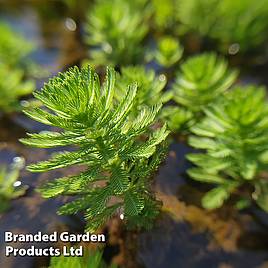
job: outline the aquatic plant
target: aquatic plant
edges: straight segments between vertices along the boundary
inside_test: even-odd
[[[153,16],[153,21],[155,25],[154,27],[155,27],[157,31],[164,31],[168,29],[173,30],[176,23],[176,16],[177,10],[176,8],[178,0],[164,0],[166,1],[158,0],[152,0]]]
[[[107,64],[116,66],[120,65],[134,64],[138,63],[143,56],[144,51],[143,50],[142,43],[147,34],[149,28],[146,22],[151,10],[147,8],[146,1],[142,0],[129,1],[121,0],[110,1],[108,0],[98,0],[93,7],[89,10],[87,23],[85,28],[87,35],[85,40],[87,44],[91,46],[90,53],[90,57],[95,65],[105,65]]]
[[[24,37],[15,31],[10,27],[6,24],[2,23],[0,23],[0,63],[6,65],[10,67],[15,67],[17,68],[22,67],[26,67],[26,66],[25,62],[28,55],[33,51],[34,47],[35,46]]]
[[[149,226],[151,222],[149,220],[157,214],[158,203],[150,191],[150,178],[160,163],[164,154],[166,146],[163,142],[168,134],[165,124],[162,128],[156,130],[148,129],[153,122],[161,106],[157,104],[151,107],[144,107],[134,120],[129,118],[137,95],[137,84],[129,85],[122,99],[114,105],[114,98],[115,70],[108,68],[105,82],[101,87],[98,75],[88,66],[79,70],[76,66],[68,71],[60,74],[45,84],[42,90],[34,92],[34,96],[43,103],[46,109],[36,108],[24,111],[28,116],[47,125],[58,127],[64,130],[59,132],[48,131],[37,134],[28,134],[28,138],[20,140],[25,144],[42,148],[48,148],[71,145],[77,150],[63,151],[53,154],[49,160],[30,165],[28,169],[33,172],[42,172],[74,165],[83,165],[86,169],[77,175],[55,179],[49,182],[39,189],[43,197],[48,198],[60,195],[72,195],[77,196],[75,200],[66,204],[58,210],[60,214],[74,214],[80,211],[85,212],[85,217],[88,221],[86,230],[93,231],[103,224],[113,215],[118,213],[130,226],[133,221],[139,226]]]
[[[195,32],[202,36],[208,37],[217,41],[224,53],[236,54],[239,50],[243,53],[260,47],[264,45],[267,39],[268,21],[267,23],[268,7],[268,0],[262,0],[255,2],[251,0],[237,0],[239,1],[225,0],[220,1],[214,0],[205,0],[201,1],[197,0],[182,0],[178,2],[178,18],[182,24],[183,32]],[[236,49],[231,48],[234,43],[236,48]]]
[[[237,78],[238,72],[229,69],[226,61],[212,53],[206,53],[191,57],[181,64],[180,71],[176,76],[176,80],[172,87],[174,101],[187,110],[192,113],[192,119],[197,122],[203,115],[203,109],[217,98],[225,93],[233,84]]]
[[[34,47],[33,43],[28,40],[5,23],[0,23],[0,93],[0,112],[8,113],[21,110],[19,99],[23,96],[31,94],[35,87],[35,84],[33,80],[27,78],[28,75],[32,75],[38,73],[38,78],[44,73],[39,66],[35,64],[28,58],[29,54],[33,51]]]
[[[202,1],[194,0],[179,0],[178,3],[178,20],[181,22],[182,26],[181,26],[183,33],[191,31],[195,31],[201,35],[206,35],[210,33],[212,28],[216,23],[218,18],[217,7],[220,3],[216,0],[206,0]]]
[[[18,181],[18,179],[20,174],[20,170],[24,167],[24,159],[20,157],[16,157],[13,162],[9,167],[5,165],[1,165],[0,168],[0,213],[4,212],[10,208],[10,201],[19,197],[23,195],[24,195],[25,192],[27,188],[26,186],[20,186],[20,181]]]
[[[176,63],[181,59],[183,53],[183,49],[177,39],[170,36],[163,36],[158,42],[157,50],[154,52],[154,56],[157,62],[161,65],[166,67],[170,67]]]
[[[28,80],[24,81],[24,71],[17,69],[11,69],[4,64],[0,64],[0,111],[5,112],[3,113],[8,113],[21,110],[21,106],[19,101],[21,97],[26,95],[31,94],[35,87],[35,84],[33,80]]]
[[[255,86],[249,86],[245,87],[237,87],[214,103],[204,109],[206,116],[201,122],[193,126],[191,130],[196,136],[190,137],[189,144],[195,148],[205,150],[205,152],[190,154],[186,157],[197,166],[187,171],[192,178],[201,182],[213,184],[215,187],[204,195],[202,202],[204,207],[210,209],[218,208],[232,195],[238,199],[238,207],[242,204],[241,199],[252,197],[261,208],[268,212],[268,183],[266,174],[267,170],[268,156],[268,107],[264,88]]]
[[[118,74],[118,78],[116,83],[115,98],[120,101],[127,91],[130,84],[137,83],[137,92],[131,112],[134,117],[135,117],[142,111],[144,107],[150,107],[158,103],[163,103],[169,100],[171,97],[170,93],[164,93],[163,91],[167,81],[165,75],[156,75],[155,71],[151,69],[147,69],[143,66],[129,66],[121,68],[121,74]]]
[[[192,112],[184,108],[173,105],[168,105],[164,107],[163,107],[160,114],[159,118],[162,122],[166,122],[168,126],[168,127],[173,133],[188,134],[190,126],[192,126],[195,122],[195,120]]]
[[[83,256],[81,257],[74,256],[70,256],[70,257],[62,255],[53,257],[52,256],[50,260],[50,264],[49,268],[63,268],[61,267],[70,268],[115,268],[118,266],[111,264],[113,265],[108,265],[104,262],[102,257],[103,253],[103,251],[99,249],[95,249],[97,250],[91,251],[87,250]]]

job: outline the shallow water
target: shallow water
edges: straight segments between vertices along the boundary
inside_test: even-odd
[[[30,257],[4,258],[4,250],[3,231],[10,230],[16,233],[20,232],[25,233],[34,233],[38,231],[49,232],[69,228],[81,231],[81,222],[75,220],[69,217],[57,216],[56,211],[63,202],[63,198],[45,200],[33,190],[42,183],[50,178],[62,176],[62,172],[54,172],[47,174],[32,174],[24,170],[21,174],[21,180],[24,186],[28,184],[29,188],[24,196],[12,201],[12,209],[0,217],[0,228],[1,232],[0,251],[0,267],[40,267],[40,261]],[[66,16],[60,12],[53,19],[49,20],[45,17],[40,16],[40,11],[48,6],[48,12],[50,8],[55,8],[52,2],[48,5],[46,1],[37,6],[29,1],[25,1],[22,5],[19,0],[14,6],[10,1],[0,2],[0,20],[6,22],[35,43],[39,48],[31,54],[31,59],[50,72],[50,76],[65,68],[65,66],[73,64],[72,60],[77,61],[74,55],[71,60],[67,54],[67,45],[72,43],[74,39],[74,34],[67,29],[64,24]],[[26,132],[40,131],[48,128],[45,126],[27,118],[23,115],[11,115],[8,118],[0,115],[0,164],[10,164],[15,156],[24,156],[26,159],[26,163],[32,162],[38,159],[45,159],[51,150],[45,150],[31,149],[24,146],[18,142],[19,138],[24,137]],[[48,78],[37,79],[37,88],[40,88]],[[41,247],[47,247],[48,245],[44,243],[37,246]],[[76,53],[75,47],[69,51]],[[22,243],[19,247],[26,247]]]
[[[171,145],[167,160],[161,167],[155,179],[155,186],[157,197],[163,201],[163,213],[152,230],[139,233],[122,231],[121,224],[111,224],[107,227],[108,231],[117,233],[114,243],[110,242],[109,246],[105,250],[105,256],[110,259],[119,255],[122,267],[170,268],[185,267],[219,267],[223,268],[236,267],[268,267],[268,216],[256,208],[244,212],[237,213],[227,206],[216,212],[207,212],[200,207],[200,198],[207,187],[192,181],[187,177],[185,171],[190,164],[185,160],[185,154],[192,150],[182,142],[175,142]],[[66,20],[72,16],[77,16],[80,12],[72,13],[62,6],[59,1],[41,1],[37,5],[33,1],[13,2],[5,1],[0,3],[0,20],[6,21],[38,44],[38,50],[31,55],[32,59],[48,69],[52,75],[79,61],[85,55],[86,51],[76,37],[80,29],[74,32],[66,27]],[[36,232],[40,230],[46,232],[68,228],[74,231],[81,231],[81,222],[73,218],[56,215],[57,208],[64,202],[64,198],[44,200],[33,189],[49,179],[65,175],[70,171],[55,171],[44,174],[32,174],[24,170],[21,174],[21,179],[24,184],[30,185],[26,195],[12,202],[12,209],[0,217],[0,227],[1,233],[5,230],[11,230],[15,232]],[[24,156],[27,163],[47,158],[53,150],[30,149],[19,143],[18,139],[24,136],[27,131],[32,132],[47,129],[44,125],[34,122],[22,115],[16,115],[9,118],[0,117],[0,163],[11,163],[14,156]],[[0,255],[0,267],[42,267],[34,258],[3,258],[4,242],[1,234]],[[40,88],[47,77],[39,80],[36,88]],[[38,245],[44,247],[48,244]],[[47,264],[46,259],[42,265]],[[75,173],[75,168],[70,170]],[[264,77],[261,81],[267,81]]]
[[[261,213],[260,222],[256,222],[252,217],[250,211],[247,213],[236,213],[230,208],[226,207],[216,213],[208,213],[199,206],[195,206],[200,202],[201,192],[191,185],[191,180],[186,178],[185,171],[190,165],[185,160],[184,154],[192,151],[185,144],[178,143],[172,145],[166,163],[162,166],[156,179],[156,185],[158,196],[163,202],[163,208],[165,212],[157,222],[155,227],[151,231],[140,234],[137,239],[137,257],[143,265],[142,267],[151,268],[174,267],[258,267],[268,260],[268,235],[267,214],[263,213],[256,209],[255,213]]]

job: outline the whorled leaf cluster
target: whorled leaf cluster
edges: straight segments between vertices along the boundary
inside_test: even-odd
[[[107,221],[115,213],[121,214],[128,223],[134,222],[141,226],[151,224],[148,220],[156,216],[158,204],[150,190],[150,178],[162,160],[165,149],[164,141],[168,133],[165,125],[159,129],[155,130],[151,129],[149,134],[148,129],[152,124],[162,104],[157,104],[151,107],[144,107],[134,119],[129,117],[132,111],[137,95],[137,84],[128,85],[127,89],[120,101],[115,102],[115,70],[108,68],[105,82],[101,85],[98,76],[91,67],[85,67],[80,70],[74,67],[52,79],[39,91],[34,92],[35,97],[42,102],[45,108],[36,108],[25,111],[28,116],[44,124],[60,128],[59,132],[49,131],[33,134],[28,134],[28,138],[22,139],[23,143],[34,147],[49,148],[64,146],[74,146],[75,150],[66,150],[53,154],[49,160],[30,165],[28,169],[33,172],[41,172],[76,165],[81,165],[85,167],[84,171],[77,175],[54,179],[40,188],[41,194],[47,198],[63,195],[75,195],[75,200],[66,204],[58,210],[60,214],[73,214],[80,211],[85,212],[85,216],[88,221],[87,230],[91,231],[96,229]]]
[[[203,54],[191,57],[184,62],[180,67],[180,72],[177,74],[175,83],[173,84],[174,100],[180,105],[195,113],[202,112],[202,109],[220,95],[224,93],[234,82],[237,77],[237,72],[229,69],[226,61],[212,53],[205,53]]]
[[[173,97],[172,98],[178,105],[170,106],[164,109],[163,118],[169,122],[169,126],[171,129],[176,131],[181,130],[187,130],[204,116],[203,109],[216,100],[220,96],[224,95],[231,87],[237,79],[238,73],[236,70],[231,70],[228,66],[227,61],[213,53],[204,53],[189,58],[180,65],[180,71],[176,74],[176,79],[171,89]]]
[[[128,66],[126,67],[122,67],[121,72],[117,77],[115,95],[116,100],[120,101],[126,93],[129,84],[137,83],[137,92],[132,109],[131,114],[135,117],[146,107],[150,107],[160,102],[163,103],[167,102],[171,98],[171,94],[168,92],[163,92],[167,82],[167,79],[165,75],[157,75],[154,70],[150,69],[147,70],[144,66]]]
[[[203,199],[203,206],[210,209],[219,207],[231,196],[236,196],[234,200],[240,207],[242,203],[241,200],[248,200],[243,204],[248,204],[252,197],[263,210],[268,211],[268,182],[266,177],[268,158],[268,106],[266,100],[265,89],[257,86],[248,86],[246,87],[235,87],[232,91],[218,99],[216,102],[204,109],[206,116],[201,122],[193,126],[191,130],[196,136],[192,136],[189,140],[189,143],[192,147],[206,151],[198,153],[190,154],[186,157],[197,166],[188,171],[189,175],[194,179],[202,182],[214,184],[214,188],[207,193]]]
[[[158,64],[159,64],[166,67],[171,67],[181,59],[183,52],[183,47],[182,47],[177,39],[171,36],[165,36],[161,38],[160,38],[158,42],[157,48],[153,55]]]
[[[95,65],[110,65],[119,66],[138,63],[143,56],[143,48],[142,43],[148,32],[149,28],[146,18],[150,15],[151,11],[148,8],[145,0],[136,0],[132,1],[118,0],[113,1],[107,0],[98,0],[94,5],[94,7],[89,10],[87,23],[85,28],[87,33],[85,40],[92,48],[89,55]]]

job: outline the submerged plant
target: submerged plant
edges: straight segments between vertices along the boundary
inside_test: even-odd
[[[117,0],[113,1],[107,0],[98,0],[93,8],[89,11],[88,20],[86,27],[87,36],[86,41],[87,44],[96,48],[90,50],[90,56],[94,64],[103,65],[109,64],[115,66],[119,65],[134,64],[138,63],[143,56],[143,52],[142,43],[148,31],[148,27],[146,20],[150,12],[146,5],[146,1],[142,0],[127,1],[123,0]]]
[[[77,150],[62,151],[51,156],[49,160],[30,165],[28,169],[33,172],[42,172],[74,165],[80,165],[85,166],[85,170],[78,175],[60,178],[50,181],[39,190],[44,198],[48,198],[60,195],[72,195],[77,196],[75,200],[66,204],[58,210],[60,214],[74,214],[80,211],[85,212],[85,216],[88,221],[86,229],[90,231],[95,230],[109,219],[112,215],[119,213],[128,223],[135,222],[138,226],[149,225],[149,220],[156,215],[158,204],[150,191],[150,178],[162,159],[165,148],[163,142],[168,134],[165,126],[148,134],[148,128],[153,122],[161,106],[160,103],[149,108],[145,106],[133,121],[129,118],[135,102],[137,91],[137,84],[129,85],[124,95],[118,103],[114,105],[114,98],[115,70],[107,68],[106,82],[101,86],[97,74],[89,67],[79,69],[75,67],[64,73],[61,73],[44,85],[43,89],[34,93],[35,97],[43,103],[46,109],[36,108],[24,112],[30,117],[45,124],[61,128],[61,132],[42,132],[38,134],[28,134],[29,138],[21,139],[24,144],[42,148],[49,148],[70,145],[74,145]]]
[[[267,36],[268,24],[267,20],[268,10],[268,0],[262,0],[256,1],[248,0],[239,0],[235,1],[229,0],[224,0],[220,1],[214,0],[180,0],[179,3],[178,14],[178,18],[181,22],[183,24],[184,32],[196,32],[202,36],[206,36],[218,41],[219,45],[223,48],[225,53],[229,52],[227,48],[230,46],[229,53],[234,54],[239,51],[244,52],[258,48],[259,46],[263,46],[267,40]],[[232,45],[236,43],[236,51],[232,50]]]
[[[189,144],[195,148],[207,151],[200,153],[190,154],[186,157],[197,166],[188,171],[189,175],[194,179],[202,182],[214,184],[216,186],[204,196],[202,203],[205,208],[211,209],[219,207],[233,194],[241,198],[248,198],[252,197],[261,208],[268,212],[268,181],[266,176],[268,159],[268,106],[265,100],[265,89],[254,86],[237,87],[214,103],[205,109],[206,116],[203,121],[192,127],[192,131],[196,136],[190,137]],[[242,204],[239,200],[238,207]]]
[[[21,110],[19,99],[23,96],[31,94],[35,87],[35,82],[31,80],[23,81],[24,74],[22,70],[12,69],[12,70],[5,65],[0,63],[0,111],[5,112],[3,113],[8,113],[16,111]]]
[[[174,38],[169,36],[164,36],[166,37],[163,37],[159,40],[157,49],[154,54],[154,56],[157,62],[161,65],[166,67],[170,67],[180,60],[182,56],[183,52],[183,49],[178,41]]]
[[[0,213],[4,212],[10,208],[10,201],[17,198],[21,196],[25,193],[26,189],[26,186],[22,187],[18,187],[20,186],[20,181],[18,181],[18,180],[20,174],[20,170],[24,167],[24,159],[19,157],[16,157],[14,162],[8,167],[4,165],[0,166]]]
[[[155,70],[150,69],[146,70],[144,66],[129,66],[127,67],[122,67],[121,72],[117,80],[115,94],[115,98],[120,101],[126,93],[128,89],[128,85],[135,83],[137,83],[137,92],[131,112],[134,117],[138,116],[139,113],[146,107],[150,107],[160,102],[163,103],[167,101],[171,97],[168,93],[164,93],[163,90],[166,84],[166,76],[162,75],[157,76],[154,71]]]
[[[180,67],[180,71],[177,75],[176,80],[172,88],[174,101],[188,111],[192,113],[192,119],[197,122],[203,115],[203,109],[217,98],[225,93],[235,81],[237,77],[237,71],[229,70],[227,63],[224,59],[218,58],[215,54],[205,53],[200,55],[194,56],[185,61]]]

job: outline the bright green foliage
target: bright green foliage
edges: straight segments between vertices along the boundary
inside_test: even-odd
[[[117,0],[113,1],[107,0],[97,0],[97,1],[93,8],[89,10],[88,17],[88,22],[86,26],[87,36],[86,41],[88,45],[97,47],[94,49],[90,49],[90,56],[94,64],[99,65],[104,65],[109,64],[114,66],[132,64],[138,63],[143,56],[143,52],[142,43],[148,31],[148,26],[147,19],[151,10],[146,5],[145,0],[133,0],[135,1]]]
[[[101,250],[97,249],[98,250],[90,251],[91,252],[86,251],[83,257],[71,256],[70,257],[62,255],[54,257],[51,257],[50,261],[50,265],[49,268],[63,268],[61,267],[68,268],[114,268],[118,267],[116,265],[112,265],[108,266],[103,260],[102,257],[103,253]]]
[[[194,31],[203,36],[207,36],[218,41],[224,50],[225,54],[229,50],[225,49],[236,42],[242,52],[248,51],[257,48],[261,45],[264,45],[267,38],[268,23],[267,19],[268,13],[268,0],[261,0],[257,1],[247,0],[239,0],[235,1],[231,0],[201,0],[179,0],[179,20],[181,21],[185,32]]]
[[[183,133],[188,131],[190,126],[192,126],[195,122],[193,117],[193,113],[190,111],[181,107],[171,105],[163,108],[161,112],[160,117],[161,121],[166,122],[167,122],[168,126],[171,131],[175,133],[178,132]]]
[[[24,62],[26,57],[31,53],[34,47],[33,47],[32,43],[28,41],[22,36],[16,32],[11,29],[8,25],[1,23],[0,24],[0,63],[8,65],[10,67],[18,67],[25,66]]]
[[[194,56],[185,61],[180,67],[180,71],[177,75],[176,81],[173,86],[174,99],[177,103],[186,108],[195,115],[195,119],[199,118],[203,108],[220,96],[235,82],[237,75],[237,71],[230,71],[225,60],[221,58],[217,58],[216,54],[210,54],[206,53],[200,55]]]
[[[268,106],[265,100],[265,89],[254,86],[247,87],[237,87],[214,103],[205,109],[206,116],[203,121],[191,128],[192,132],[197,135],[189,138],[189,144],[198,149],[207,150],[203,153],[188,154],[187,158],[197,166],[188,171],[189,175],[194,179],[203,182],[212,183],[216,186],[203,197],[203,206],[210,209],[220,207],[223,203],[234,192],[239,195],[240,187],[250,186],[256,191],[251,195],[261,208],[268,211],[268,180],[263,176],[263,172],[267,171],[268,155]],[[251,188],[247,188],[250,193]],[[241,202],[237,206],[241,206]]]
[[[183,48],[181,47],[179,42],[174,38],[172,37],[166,36],[164,37],[163,37],[159,40],[157,49],[155,53],[155,58],[158,63],[166,67],[170,67],[180,60],[182,56],[183,52]]]
[[[6,211],[6,210],[10,208],[10,201],[21,196],[25,193],[26,189],[26,187],[19,187],[13,184],[18,180],[20,174],[20,170],[23,168],[24,164],[24,159],[20,158],[15,158],[16,161],[13,162],[10,166],[11,167],[4,166],[0,166],[0,213],[2,213]]]
[[[7,24],[0,23],[0,89],[0,111],[7,113],[20,110],[19,100],[22,96],[30,94],[34,89],[35,85],[33,80],[25,80],[25,74],[26,72],[32,64],[31,62],[27,60],[27,56],[31,53],[34,47],[31,42],[29,42],[23,37],[19,34],[11,29]]]
[[[268,13],[268,0],[261,0],[257,1],[247,0],[234,1],[230,0],[223,0],[219,6],[219,16],[221,19],[216,26],[211,36],[219,40],[224,44],[228,46],[233,43],[238,43],[240,47],[241,53],[251,49],[258,48],[259,45],[263,45],[268,38],[267,37],[268,23],[267,19]]]
[[[197,0],[178,0],[178,18],[182,24],[183,31],[186,32],[191,31],[195,31],[201,35],[206,35],[210,33],[212,28],[216,23],[218,19],[217,12],[217,7],[219,4],[219,0],[203,0],[201,1]]]
[[[24,74],[22,70],[10,69],[4,64],[0,64],[0,111],[7,113],[20,110],[21,108],[19,101],[19,98],[26,95],[31,94],[35,86],[34,81],[30,80],[24,81],[23,78]]]
[[[101,87],[97,74],[89,67],[79,69],[74,67],[52,79],[41,90],[34,93],[35,97],[41,101],[51,112],[44,109],[36,108],[25,112],[30,117],[45,124],[61,128],[62,132],[42,132],[38,134],[28,134],[29,138],[21,140],[25,144],[42,148],[47,148],[71,145],[77,146],[75,151],[63,151],[52,155],[49,160],[30,165],[28,169],[33,172],[41,172],[73,165],[83,165],[86,169],[78,175],[60,178],[50,181],[39,190],[45,198],[71,194],[76,196],[76,200],[66,204],[60,209],[59,214],[73,214],[83,210],[88,221],[87,230],[93,231],[103,224],[113,215],[119,212],[124,215],[124,219],[128,222],[133,218],[140,218],[142,223],[147,224],[144,215],[151,214],[147,208],[153,209],[153,213],[158,208],[147,205],[155,202],[153,198],[149,193],[150,183],[149,179],[160,163],[165,149],[163,142],[168,134],[165,126],[148,134],[148,128],[153,122],[161,106],[158,104],[151,107],[145,107],[133,121],[129,119],[135,101],[137,90],[136,84],[129,85],[121,101],[114,105],[114,97],[115,71],[108,68],[105,82]]]
[[[166,1],[160,0],[152,0],[153,7],[154,13],[153,19],[155,26],[155,27],[158,31],[175,28],[174,27],[176,21],[176,17],[177,9],[175,8],[177,5],[178,0],[164,0]]]
[[[223,59],[218,57],[214,54],[210,53],[206,53],[191,57],[184,62],[180,67],[180,72],[176,75],[176,80],[172,87],[172,99],[181,106],[173,106],[165,107],[161,114],[163,119],[167,121],[170,129],[174,131],[181,130],[186,130],[200,120],[204,116],[203,109],[206,107],[229,89],[235,81],[238,75],[237,71],[228,70],[227,62]]]
[[[150,69],[146,70],[144,66],[129,66],[127,67],[122,67],[121,71],[121,75],[118,75],[115,94],[115,98],[120,101],[125,94],[130,84],[137,83],[137,94],[131,112],[134,117],[136,117],[144,107],[150,107],[158,103],[163,103],[169,100],[170,96],[171,97],[169,93],[163,93],[163,90],[166,84],[166,77],[163,75],[156,76],[154,70]]]

